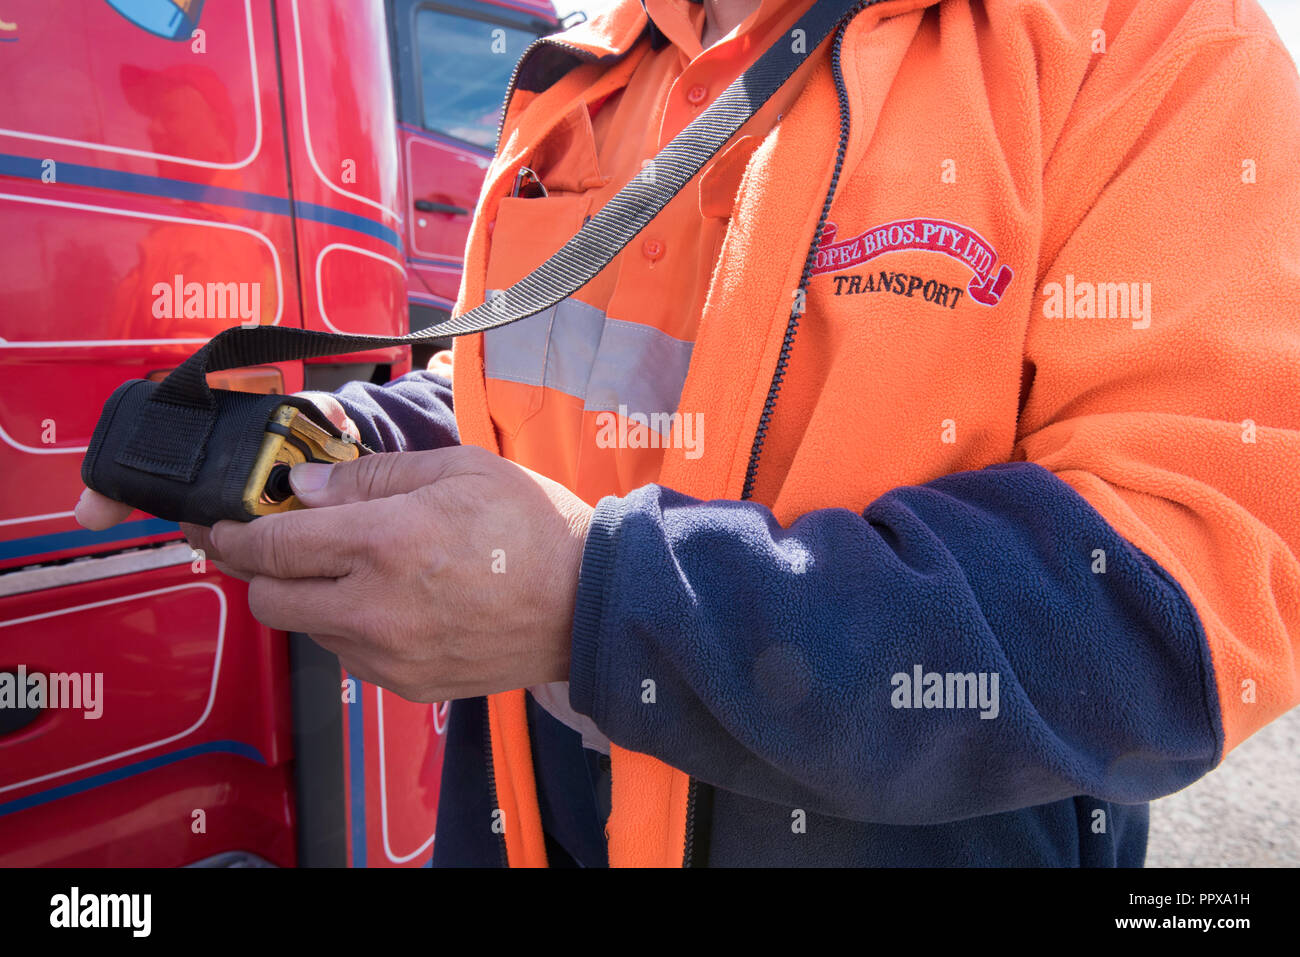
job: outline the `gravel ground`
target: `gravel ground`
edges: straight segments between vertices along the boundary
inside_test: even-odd
[[[1152,804],[1151,825],[1147,867],[1293,867],[1300,866],[1300,707],[1281,717],[1240,745],[1216,770],[1184,790]]]

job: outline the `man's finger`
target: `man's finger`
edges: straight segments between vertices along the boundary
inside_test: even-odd
[[[244,572],[281,579],[310,578],[337,578],[348,574],[359,528],[364,529],[364,517],[346,514],[344,509],[296,510],[265,516],[248,523],[222,521],[213,526],[210,540],[222,562]]]
[[[215,569],[221,573],[230,577],[247,582],[252,581],[253,577],[250,573],[244,572],[233,568],[220,561],[213,560],[212,564]]]
[[[97,531],[107,529],[125,520],[133,510],[132,506],[114,500],[86,487],[75,507],[74,516],[77,522],[85,528]]]
[[[181,531],[191,548],[202,552],[205,558],[211,561],[218,561],[222,558],[212,543],[210,527],[181,522],[179,526]]]
[[[433,355],[430,359],[427,365],[427,369],[450,379],[453,373],[453,354],[452,350],[441,350]]]
[[[212,528],[181,522],[179,526],[192,550],[198,553],[218,571],[225,575],[247,582],[253,578],[252,573],[236,568],[226,563],[212,542]]]
[[[329,635],[335,643],[329,648],[337,654],[346,650],[352,650],[355,637],[347,634],[348,622],[362,615],[334,579],[316,578],[284,580],[258,575],[249,583],[248,600],[250,611],[260,622],[273,629],[314,634]]]
[[[360,434],[355,424],[349,417],[340,402],[332,395],[328,393],[313,391],[297,393],[303,397],[308,399],[320,409],[333,424],[343,432],[360,442]]]
[[[315,508],[376,499],[410,492],[438,481],[450,473],[464,471],[469,459],[477,450],[456,447],[429,451],[373,454],[362,456],[352,461],[329,465],[308,463],[295,466],[290,473],[290,481],[297,497],[306,505]]]

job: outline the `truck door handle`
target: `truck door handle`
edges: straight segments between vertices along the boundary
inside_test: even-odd
[[[421,199],[414,202],[414,206],[417,211],[432,213],[434,212],[455,215],[467,216],[471,212],[466,208],[450,204]]]

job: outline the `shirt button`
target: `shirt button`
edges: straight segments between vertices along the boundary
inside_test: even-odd
[[[698,105],[704,101],[708,95],[708,89],[703,85],[698,84],[691,87],[687,93],[687,98],[690,103],[694,105]]]
[[[657,239],[648,239],[643,242],[642,249],[643,255],[652,262],[656,262],[663,257],[665,250],[665,246],[663,242]]]

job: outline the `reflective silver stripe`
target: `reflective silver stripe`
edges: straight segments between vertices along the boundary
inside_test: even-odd
[[[553,307],[531,317],[485,332],[485,372],[488,377],[535,386],[545,386],[578,398],[584,398],[606,320],[603,312],[576,300],[566,299]],[[489,300],[500,292],[494,289],[488,296]]]
[[[489,378],[554,389],[582,400],[587,411],[618,411],[621,405],[629,412],[672,414],[677,410],[694,343],[677,339],[647,325],[606,317],[603,311],[574,299],[568,299],[532,317],[485,332],[485,372]],[[490,300],[499,290],[487,293]]]

